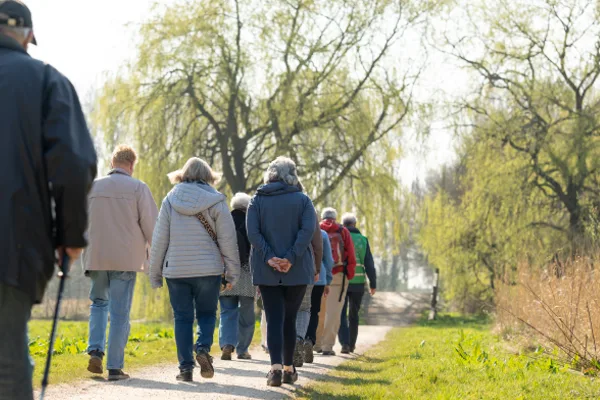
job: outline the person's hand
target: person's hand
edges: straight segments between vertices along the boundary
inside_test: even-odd
[[[225,287],[224,290],[225,291],[233,290],[232,289],[233,287],[231,283],[228,282]]]
[[[330,286],[325,286],[323,295],[325,296],[323,297],[328,297],[328,296],[330,292]]]
[[[57,248],[58,258],[58,263],[59,267],[62,267],[62,263],[65,252],[68,256],[70,260],[70,264],[69,266],[73,264],[76,260],[80,258],[84,248],[62,247],[62,246]]]
[[[318,282],[320,279],[320,273],[316,273],[318,274],[315,274],[314,278],[314,282]]]
[[[282,272],[287,273],[290,269],[292,265],[287,259],[281,259],[279,263],[279,264],[281,271]]]
[[[274,269],[279,272],[282,272],[280,266],[281,259],[277,257],[273,257],[268,261],[268,265],[272,267]]]
[[[370,288],[370,295],[373,296],[376,294],[376,289],[374,288]]]

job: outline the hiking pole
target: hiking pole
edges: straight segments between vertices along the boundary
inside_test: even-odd
[[[60,280],[55,310],[53,320],[48,352],[46,362],[44,374],[43,376],[40,400],[44,399],[45,392],[48,385],[48,380],[51,364],[51,360],[55,341],[56,333],[60,311],[60,308],[66,280],[69,268],[70,259],[65,250],[65,252],[62,257],[62,261],[59,269],[58,276]]]

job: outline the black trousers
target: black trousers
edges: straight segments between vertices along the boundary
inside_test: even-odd
[[[260,289],[267,321],[267,346],[269,350],[271,365],[280,364],[287,366],[293,365],[293,358],[296,342],[296,317],[306,291],[307,285],[297,286],[262,286],[261,284]]]
[[[354,349],[356,345],[358,335],[359,319],[359,313],[364,295],[364,291],[360,291],[350,292],[349,290],[346,297],[344,306],[342,310],[340,329],[338,334],[340,343],[343,345],[347,345]]]
[[[319,314],[321,310],[321,302],[325,287],[326,286],[314,286],[311,297],[311,301],[310,320],[307,332],[305,339],[311,341],[313,345],[316,343],[316,337],[319,321]]]

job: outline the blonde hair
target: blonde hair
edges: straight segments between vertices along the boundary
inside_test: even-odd
[[[132,147],[128,145],[123,144],[117,146],[114,150],[112,154],[112,164],[125,164],[129,163],[133,166],[137,160],[137,155],[135,151]]]
[[[167,175],[171,183],[176,184],[184,182],[197,182],[206,183],[210,185],[213,185],[219,182],[221,177],[218,173],[214,172],[206,161],[196,157],[191,157],[182,168]]]

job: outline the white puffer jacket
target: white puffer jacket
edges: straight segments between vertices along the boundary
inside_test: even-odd
[[[172,279],[221,275],[225,271],[227,281],[235,285],[240,275],[240,265],[235,225],[226,203],[226,197],[208,185],[197,183],[180,183],[173,188],[163,201],[153,236],[150,263],[150,278],[152,287],[157,288],[163,285],[163,277]],[[201,211],[217,235],[220,251],[196,215]]]

